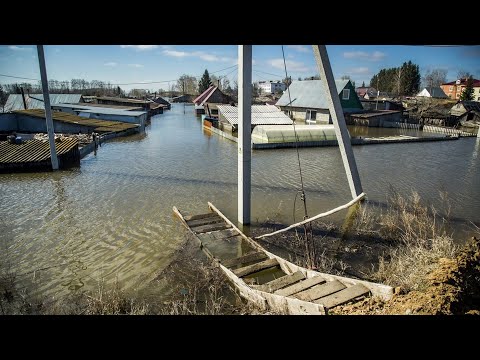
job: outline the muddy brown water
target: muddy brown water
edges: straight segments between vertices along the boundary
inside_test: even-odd
[[[151,282],[172,260],[176,251],[185,239],[185,231],[172,214],[173,205],[190,214],[207,212],[207,201],[211,201],[230,219],[235,220],[237,216],[237,144],[204,131],[199,117],[195,116],[193,106],[187,106],[185,116],[183,104],[174,104],[172,110],[154,117],[145,135],[137,135],[103,144],[96,155],[92,153],[82,160],[80,168],[52,173],[0,174],[0,260],[3,268],[10,268],[26,286],[33,286],[37,294],[60,295],[80,289],[94,289],[102,277],[108,282],[119,281],[126,290],[145,290]],[[475,138],[441,142],[356,146],[354,150],[363,186],[370,202],[380,207],[384,206],[389,187],[393,185],[397,190],[407,193],[414,189],[427,201],[441,208],[438,191],[447,191],[452,202],[451,216],[460,232],[471,231],[465,223],[480,221],[480,140]],[[300,183],[295,149],[252,151],[252,227],[270,218],[286,224],[293,223],[293,202]],[[302,148],[300,152],[308,209],[311,216],[349,202],[350,195],[338,147]],[[373,136],[404,134],[415,135],[413,130],[350,128],[351,133]],[[328,219],[341,226],[345,212],[340,212]],[[297,221],[303,216],[301,203],[297,200],[295,216]]]

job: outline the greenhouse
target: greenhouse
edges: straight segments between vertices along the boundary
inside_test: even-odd
[[[286,143],[295,142],[295,134],[293,125],[257,125],[251,133],[253,143],[271,144],[274,143]],[[330,140],[336,140],[334,125],[296,125],[295,128],[298,140],[299,143],[314,142],[318,142]]]

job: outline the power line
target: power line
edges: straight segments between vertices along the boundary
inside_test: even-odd
[[[254,70],[254,71],[267,74],[270,75],[281,78],[282,78],[284,77],[277,74],[273,74],[268,72],[258,70]]]
[[[23,77],[14,76],[2,74],[0,74],[0,76],[14,78],[28,80],[40,81],[40,79],[35,79]]]

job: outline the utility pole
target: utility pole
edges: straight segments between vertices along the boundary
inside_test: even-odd
[[[21,92],[22,96],[22,98],[25,111],[27,108],[25,97],[24,91],[23,87],[20,87]]]
[[[45,112],[46,118],[46,125],[48,134],[52,167],[53,170],[58,170],[59,168],[58,160],[56,151],[54,135],[54,127],[52,117],[48,86],[48,82],[45,63],[43,45],[37,45],[37,49],[40,71],[43,92]]]
[[[252,45],[238,45],[238,92],[239,96],[238,103],[238,194],[238,221],[245,225],[250,223],[251,209],[251,114],[252,92]]]
[[[350,136],[346,125],[344,116],[330,63],[325,45],[312,45],[316,62],[319,69],[320,76],[323,82],[327,96],[327,101],[329,105],[329,110],[335,130],[336,136],[340,150],[352,198],[356,198],[363,192],[359,175],[357,168],[356,163],[351,144]]]

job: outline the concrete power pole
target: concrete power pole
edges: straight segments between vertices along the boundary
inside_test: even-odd
[[[43,93],[45,110],[46,118],[46,123],[49,140],[51,158],[52,168],[54,170],[58,170],[59,168],[58,160],[55,146],[54,131],[54,127],[52,118],[50,100],[49,96],[48,83],[45,62],[43,45],[37,45],[38,58],[39,62],[40,71]]]
[[[252,45],[238,45],[238,55],[239,59],[238,66],[238,92],[239,96],[238,103],[238,194],[238,221],[243,224],[249,224],[251,212],[251,130],[252,76]]]
[[[312,45],[316,62],[319,70],[320,76],[323,82],[327,96],[327,100],[329,105],[329,110],[333,123],[344,166],[346,173],[352,197],[355,198],[363,192],[360,179],[355,160],[351,144],[350,137],[346,124],[341,104],[327,52],[325,45]]]

